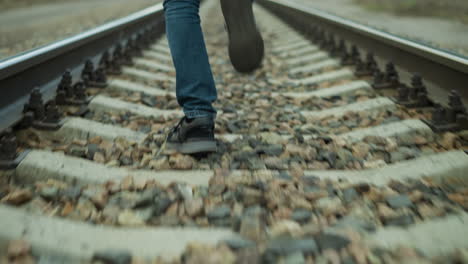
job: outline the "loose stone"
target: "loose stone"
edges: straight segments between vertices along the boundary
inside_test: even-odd
[[[228,239],[222,242],[224,243],[230,248],[235,251],[248,248],[253,247],[256,245],[255,242],[252,241],[241,237],[235,237],[237,238]]]
[[[28,189],[18,189],[20,190],[15,190],[6,195],[3,199],[2,197],[2,201],[13,205],[20,205],[27,202],[31,200],[32,196],[32,192]]]
[[[320,234],[319,234],[314,237],[320,249],[320,250],[325,251],[323,250],[329,249],[340,250],[345,247],[350,243],[350,240],[342,236],[334,234],[326,233],[322,233]]]
[[[348,188],[344,190],[343,191],[343,198],[346,203],[350,203],[351,202],[357,198],[359,197],[359,195],[357,191],[353,188]]]
[[[404,227],[410,225],[414,223],[414,220],[413,216],[408,214],[404,214],[399,216],[387,218],[388,219],[384,219],[384,223],[385,225],[402,226]]]
[[[222,206],[217,207],[207,213],[207,216],[210,221],[213,221],[221,219],[230,217],[231,213],[231,211],[230,207],[226,205],[222,205]]]
[[[155,211],[154,212],[155,216],[163,215],[172,203],[171,199],[170,199],[166,197],[155,197],[154,202],[154,207]]]
[[[203,213],[203,202],[202,198],[194,198],[196,199],[185,200],[184,203],[185,207],[185,211],[186,211],[188,216],[193,217],[199,216],[199,215]]]
[[[279,256],[283,256],[298,252],[300,252],[306,255],[314,255],[318,253],[318,247],[314,239],[311,238],[301,239],[281,238],[277,238],[268,242],[266,248],[265,254],[268,255]]]
[[[269,232],[269,236],[274,238],[275,237],[283,236],[296,237],[300,235],[302,231],[300,226],[297,222],[289,220],[282,220],[275,223],[270,227]]]
[[[406,195],[395,195],[397,196],[393,196],[389,197],[386,199],[387,203],[391,208],[396,209],[407,207],[412,207],[413,205],[413,203],[410,198]]]
[[[298,209],[300,210],[295,210],[292,215],[291,218],[295,221],[299,223],[303,224],[309,221],[313,213],[307,210]]]
[[[191,157],[187,155],[177,154],[175,156],[171,156],[169,160],[171,167],[175,169],[186,170],[192,169],[195,163],[195,160]]]

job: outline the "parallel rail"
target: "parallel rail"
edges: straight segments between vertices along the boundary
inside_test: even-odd
[[[406,80],[411,73],[418,73],[431,83],[428,88],[441,89],[446,91],[455,90],[459,92],[463,97],[468,98],[468,90],[464,87],[468,82],[468,58],[461,57],[443,50],[434,48],[388,33],[360,24],[344,18],[291,1],[283,0],[259,0],[259,3],[280,17],[285,22],[292,25],[298,30],[307,36],[313,26],[317,25],[328,32],[345,40],[349,44],[354,44],[363,50],[372,52],[378,57],[387,61],[391,61],[402,70],[407,72]]]
[[[152,35],[153,39],[164,32],[163,8],[161,3],[123,18],[110,22],[98,27],[65,39],[0,62],[0,89],[1,93],[0,102],[0,132],[21,120],[23,107],[29,97],[30,92],[36,87],[40,89],[45,100],[49,100],[55,95],[55,91],[64,72],[69,69],[75,79],[79,77],[85,61],[89,59],[94,62],[98,62],[102,53],[107,50],[110,54],[118,43],[124,47],[129,41],[145,34]]]

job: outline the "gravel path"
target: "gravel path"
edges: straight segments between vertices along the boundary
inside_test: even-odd
[[[432,46],[448,50],[464,56],[468,56],[468,25],[459,22],[436,18],[424,17],[397,16],[390,14],[369,11],[350,0],[334,0],[322,1],[300,0],[293,0],[293,1],[338,15],[394,34],[428,44]]]
[[[102,0],[98,1],[87,0],[83,1],[67,2],[36,5],[32,7],[0,11],[0,53],[0,60],[28,50],[33,49],[78,33],[131,13],[160,2],[156,0],[136,0],[131,2],[123,0]]]

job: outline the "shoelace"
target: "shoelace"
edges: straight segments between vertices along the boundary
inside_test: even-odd
[[[163,143],[158,151],[155,156],[154,159],[157,159],[162,152],[165,148],[169,137],[173,135],[172,134],[176,132],[186,118],[185,115],[177,124],[177,125],[172,128],[167,134],[165,137],[165,141],[164,139]]]
[[[185,119],[186,121],[186,117],[184,116],[177,124],[176,126],[171,129],[168,135],[168,136],[172,134],[173,133],[175,133],[182,124]]]

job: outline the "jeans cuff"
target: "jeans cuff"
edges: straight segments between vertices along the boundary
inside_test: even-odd
[[[185,116],[188,118],[196,118],[210,116],[214,118],[216,117],[216,113],[211,112],[202,110],[187,110],[189,111],[184,111]]]

